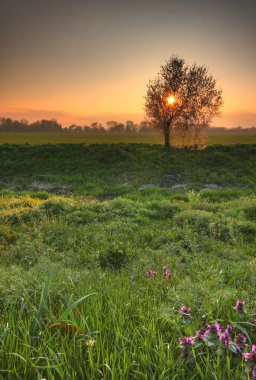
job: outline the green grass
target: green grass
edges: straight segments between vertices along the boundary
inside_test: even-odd
[[[90,133],[86,134],[74,133],[0,133],[0,144],[10,143],[11,144],[37,144],[57,144],[61,143],[70,144],[79,144],[83,143],[88,144],[95,144],[132,143],[155,144],[163,144],[163,137],[157,133],[142,134],[114,133]],[[223,145],[238,144],[256,144],[256,134],[213,134],[208,137],[208,146],[219,144]]]
[[[256,199],[255,188],[256,172],[256,145],[216,146],[199,152],[144,145],[84,145],[31,146],[0,145],[1,164],[0,172],[0,379],[208,379],[240,379],[244,372],[243,361],[236,354],[215,353],[217,347],[194,350],[194,356],[185,359],[177,339],[191,335],[207,322],[234,323],[236,335],[244,326],[251,341],[256,343],[256,327],[244,323],[255,318],[256,248]],[[192,323],[186,324],[178,315],[178,308],[182,305],[191,306]],[[246,300],[247,313],[241,320],[233,308],[237,298]],[[167,282],[161,275],[163,265],[168,265],[173,276]],[[149,268],[158,272],[155,278],[146,278],[145,273]],[[59,326],[47,328],[58,321],[63,323]],[[68,323],[73,331],[66,330]]]

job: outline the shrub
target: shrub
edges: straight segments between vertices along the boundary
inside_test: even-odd
[[[90,210],[85,210],[76,210],[68,214],[65,219],[68,224],[77,226],[92,223],[96,220],[98,215],[92,211]]]
[[[234,224],[234,228],[235,232],[242,235],[244,242],[248,243],[252,243],[255,239],[256,235],[256,226],[251,222],[245,221],[238,221]]]
[[[119,198],[112,201],[108,210],[111,214],[126,217],[133,217],[137,215],[138,213],[139,204],[129,199],[121,198]]]
[[[46,200],[50,198],[50,194],[48,192],[44,191],[37,191],[39,192],[34,192],[30,193],[30,197],[33,198],[37,199]]]
[[[101,251],[98,256],[99,260],[100,267],[104,269],[109,268],[114,270],[118,270],[122,268],[127,264],[129,256],[127,252],[127,249],[120,244],[115,242],[112,242],[109,247],[108,247],[104,250]]]
[[[48,201],[46,201],[40,208],[45,211],[48,216],[57,216],[61,214],[67,210],[69,206],[62,201],[58,201],[50,200]]]
[[[211,223],[213,219],[213,214],[209,212],[202,210],[185,210],[177,215],[176,220],[177,224],[180,226],[184,226],[188,224],[198,231],[197,232],[203,235],[210,235],[211,227]]]
[[[251,205],[253,206],[249,206],[244,209],[244,211],[246,218],[252,221],[256,221],[256,205]]]
[[[17,233],[8,225],[0,225],[0,242],[2,243],[6,243],[11,244],[15,243],[15,242],[17,238]]]
[[[146,213],[146,215],[148,211],[148,216],[159,219],[172,218],[173,218],[176,213],[180,211],[180,206],[172,203],[170,201],[166,200],[158,200],[160,201],[155,201],[147,202],[146,204],[147,208]]]
[[[232,189],[225,189],[221,190],[216,190],[204,191],[201,193],[201,197],[202,199],[206,199],[210,202],[223,202],[232,200],[241,197],[243,194],[242,190]]]

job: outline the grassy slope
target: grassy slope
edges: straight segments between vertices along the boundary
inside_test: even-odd
[[[0,133],[0,144],[10,143],[11,144],[23,144],[27,143],[32,144],[49,144],[47,143],[56,144],[60,143],[73,144],[82,143],[89,144],[93,144],[97,143],[100,144],[127,143],[162,144],[163,140],[161,135],[156,133],[150,134],[138,134],[106,133],[108,134],[100,133],[90,133],[86,134],[74,133],[6,133]],[[256,144],[256,134],[243,134],[211,134],[208,138],[208,144],[209,146],[217,144],[227,145],[234,144]]]
[[[248,315],[245,320],[255,317],[256,252],[255,248],[256,216],[255,180],[256,176],[256,146],[213,147],[201,152],[169,149],[160,146],[132,145],[109,145],[11,146],[2,145],[0,149],[1,162],[0,169],[0,253],[1,257],[0,276],[0,377],[12,379],[102,379],[193,379],[239,379],[243,369],[232,356],[216,357],[210,349],[210,355],[198,356],[195,363],[186,363],[178,347],[178,337],[195,334],[195,330],[207,322],[220,320],[224,323],[239,320],[233,308],[236,298],[246,299]],[[191,325],[185,325],[177,317],[177,308],[183,304],[191,306],[193,319]],[[47,329],[48,325],[61,320],[69,321],[79,329],[77,334],[62,332],[60,328]],[[161,267],[167,264],[173,275],[167,283],[161,276]],[[158,272],[157,278],[145,278],[144,274],[150,267]],[[207,184],[224,186],[224,189],[210,190],[201,189]],[[31,187],[52,185],[51,191],[39,191]],[[247,329],[252,341],[256,341],[255,327]],[[186,183],[187,189],[174,190],[169,187]],[[71,307],[72,303],[80,299],[80,303]]]

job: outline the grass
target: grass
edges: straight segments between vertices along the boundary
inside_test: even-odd
[[[0,144],[37,144],[35,145],[44,144],[58,144],[62,143],[69,144],[107,144],[120,143],[159,144],[163,144],[163,139],[161,135],[157,133],[140,134],[128,133],[123,134],[121,133],[90,133],[86,134],[76,133],[0,133]],[[237,144],[256,144],[256,134],[226,134],[222,133],[220,134],[210,134],[208,138],[208,145],[210,146],[218,144],[224,145]]]
[[[245,327],[251,341],[256,342],[256,327],[245,323],[255,318],[256,244],[255,145],[217,146],[199,152],[144,145],[79,145],[33,146],[1,145],[0,188],[0,379],[240,379],[244,373],[243,361],[233,353],[215,353],[215,349],[210,347],[201,351],[193,350],[189,360],[179,347],[178,338],[191,335],[207,322],[234,323],[236,334]],[[182,305],[191,306],[192,323],[186,324],[178,315],[178,308]],[[246,313],[241,320],[233,308],[237,298],[246,300]],[[160,275],[164,264],[173,272],[168,282]],[[144,276],[148,268],[158,272],[155,278]]]

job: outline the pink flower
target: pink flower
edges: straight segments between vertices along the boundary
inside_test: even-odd
[[[190,347],[195,344],[195,341],[193,337],[191,336],[189,337],[184,337],[183,339],[179,339],[180,347],[180,348],[185,349],[189,348]]]
[[[157,273],[157,272],[150,269],[145,273],[145,276],[150,277],[156,277]]]
[[[238,313],[243,313],[245,312],[244,307],[246,302],[238,299],[237,298],[236,305],[234,308]]]
[[[228,324],[225,331],[229,334],[231,334],[233,330],[233,326],[234,325]]]
[[[201,330],[196,331],[196,338],[199,340],[203,340],[203,339],[205,335],[206,329],[204,328],[199,329]]]
[[[247,337],[244,335],[240,333],[235,337],[234,342],[238,351],[241,352],[244,348],[246,344],[247,340]]]
[[[190,317],[191,307],[181,306],[180,307],[178,311],[179,315],[182,316]]]
[[[251,350],[252,351],[248,353],[244,353],[242,354],[245,359],[245,361],[252,361],[256,363],[256,347],[253,343]]]
[[[222,333],[222,329],[223,330],[221,325],[217,322],[214,324],[207,324],[207,330],[205,332],[204,336],[209,335],[218,334]]]
[[[226,330],[224,333],[220,333],[218,334],[219,340],[225,344],[225,345],[229,345],[229,344],[231,340],[229,333]]]
[[[169,270],[167,266],[163,266],[162,270],[162,274],[165,279],[168,280],[171,278],[172,274]]]

